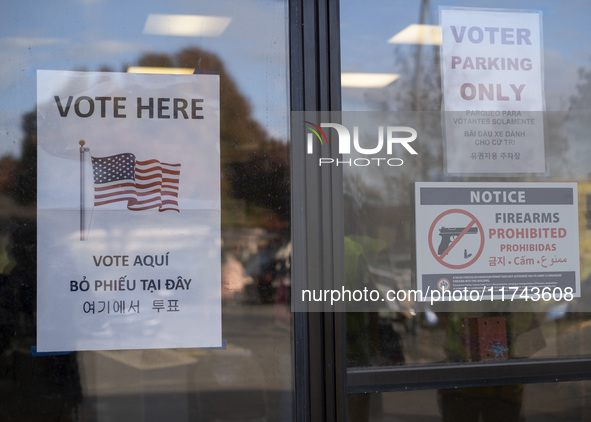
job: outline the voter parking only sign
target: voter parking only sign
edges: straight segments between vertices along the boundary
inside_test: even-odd
[[[508,299],[511,292],[549,289],[553,291],[567,292],[575,297],[580,296],[577,190],[575,183],[415,183],[417,287],[428,298],[428,292],[447,290],[477,291],[482,293],[481,299]]]
[[[451,173],[512,173],[535,172],[541,173],[545,171],[543,69],[542,14],[536,11],[442,7],[440,11],[440,24],[442,32],[441,65],[443,100],[443,117],[446,151],[446,170]]]

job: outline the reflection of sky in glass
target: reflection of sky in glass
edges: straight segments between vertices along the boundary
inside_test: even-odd
[[[591,3],[584,0],[570,0],[557,2],[552,0],[531,0],[513,1],[509,0],[485,1],[464,1],[443,0],[426,2],[428,6],[425,13],[424,24],[439,24],[438,6],[447,6],[536,10],[542,11],[543,32],[546,106],[547,110],[565,110],[578,78],[577,70],[582,66],[591,66],[591,28],[589,21],[591,10]],[[396,64],[395,50],[402,54],[415,55],[416,46],[387,44],[387,40],[411,24],[420,23],[421,1],[380,1],[372,2],[370,7],[360,7],[358,2],[346,0],[341,3],[342,72],[366,72],[387,73],[394,72]],[[364,101],[361,93],[352,89],[346,89],[343,93],[343,108],[351,110],[358,109],[363,106]],[[424,46],[423,50],[426,54],[436,47]]]
[[[115,0],[59,0],[48,2],[26,0],[7,3],[3,8],[0,29],[0,90],[3,100],[0,106],[0,128],[1,132],[0,155],[20,156],[20,143],[22,139],[21,118],[24,113],[34,110],[36,101],[35,76],[37,69],[98,71],[105,67],[115,71],[125,71],[128,65],[134,65],[141,56],[148,53],[164,53],[173,55],[185,48],[196,46],[219,55],[230,75],[237,82],[239,91],[248,98],[256,118],[269,133],[285,140],[288,110],[286,75],[287,61],[286,5],[282,2],[269,0],[220,0],[215,2],[184,0],[169,2],[135,0],[122,2]],[[143,30],[149,14],[179,14],[229,17],[233,20],[220,37],[144,35]]]
[[[382,0],[371,2],[371,7],[360,7],[359,2],[343,0],[340,7],[341,19],[341,72],[400,73],[400,78],[385,88],[375,89],[343,88],[342,110],[359,110],[401,109],[414,98],[415,66],[417,59],[417,46],[408,44],[389,44],[388,40],[411,24],[421,23],[421,5],[426,4],[423,23],[439,25],[439,6],[448,6],[518,10],[542,11],[543,68],[545,107],[547,111],[568,111],[571,97],[576,94],[580,68],[591,69],[591,26],[588,21],[591,16],[591,3],[584,0],[567,0],[558,2],[553,0],[499,0],[493,1],[447,0],[412,0],[396,1]],[[588,165],[591,155],[591,148],[585,134],[589,134],[588,119],[578,115],[567,120],[563,116],[558,120],[564,126],[556,126],[545,132],[547,164],[553,177],[585,177],[589,175]],[[432,63],[434,54],[440,47],[426,45],[421,47],[423,73],[433,70]],[[423,110],[435,110],[441,105],[437,96],[431,104],[423,104]],[[394,103],[392,98],[406,98],[406,102]],[[559,149],[565,161],[557,160]],[[546,116],[555,120],[558,114]],[[405,65],[408,72],[404,73]]]
[[[186,47],[197,46],[219,54],[244,95],[248,97],[256,117],[267,130],[284,139],[287,120],[286,73],[286,7],[283,2],[268,0],[220,0],[215,2],[179,0],[175,2],[96,0],[58,0],[50,2],[23,1],[9,2],[3,8],[0,29],[0,90],[3,100],[0,106],[0,156],[7,154],[20,155],[21,116],[35,107],[35,70],[40,69],[77,70],[99,70],[104,67],[122,72],[144,54],[158,52],[173,54]],[[551,110],[565,110],[577,81],[577,68],[591,65],[591,49],[588,42],[591,37],[591,27],[588,23],[591,5],[587,0],[535,0],[460,1],[429,1],[424,23],[438,23],[438,5],[542,10],[543,25],[546,109]],[[410,24],[419,22],[421,0],[399,1],[377,0],[367,4],[344,0],[341,5],[342,68],[343,72],[367,72],[392,73],[395,69],[395,47],[412,54],[414,47],[388,44],[387,40]],[[182,14],[232,17],[232,21],[221,37],[180,37],[142,34],[148,14]],[[344,109],[358,109],[365,104],[363,90],[347,88],[342,92]]]

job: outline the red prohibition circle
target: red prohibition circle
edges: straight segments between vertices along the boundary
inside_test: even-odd
[[[482,226],[475,216],[465,210],[459,209],[450,209],[440,214],[433,222],[429,230],[428,237],[428,242],[430,250],[435,259],[442,265],[448,268],[455,269],[462,269],[471,265],[479,258],[483,251],[484,247],[484,232]],[[466,263],[459,265],[451,264],[444,261],[443,258],[438,255],[434,249],[432,242],[432,235],[435,227],[440,219],[452,213],[457,213],[465,215],[470,218],[472,222],[470,225],[475,224],[478,226],[481,234],[481,240],[478,252],[475,255],[471,260]]]

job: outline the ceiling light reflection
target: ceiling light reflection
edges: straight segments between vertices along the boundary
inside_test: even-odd
[[[397,74],[375,73],[341,73],[341,87],[360,88],[382,88],[388,85],[398,79],[401,76]]]
[[[441,45],[442,37],[441,27],[437,25],[426,25],[412,24],[407,27],[389,39],[388,43],[412,44],[435,45]]]
[[[156,74],[193,74],[195,70],[194,68],[178,68],[156,67],[133,66],[129,66],[126,73],[133,73]]]
[[[149,14],[144,27],[143,33],[147,34],[181,36],[204,36],[215,37],[219,36],[225,31],[232,18],[226,17],[205,16],[197,15],[177,15],[155,14]]]

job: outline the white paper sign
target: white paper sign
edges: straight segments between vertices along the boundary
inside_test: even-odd
[[[543,116],[544,107],[542,61],[541,14],[537,12],[522,12],[473,9],[451,9],[441,8],[440,15],[442,34],[441,59],[443,102],[443,118],[445,134],[447,171],[451,173],[539,173],[545,171]]]
[[[572,294],[572,298],[580,296],[580,280],[577,189],[574,183],[417,183],[415,187],[417,288],[423,291],[461,290],[478,292],[484,298],[509,299],[514,292],[542,292],[545,287],[557,295]]]
[[[134,349],[221,346],[220,251],[220,182],[219,75],[153,75],[87,72],[38,71],[38,242],[38,308],[37,349],[41,352],[81,350]]]

